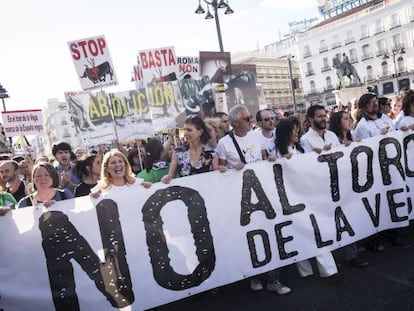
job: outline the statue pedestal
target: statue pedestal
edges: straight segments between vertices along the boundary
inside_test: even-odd
[[[361,86],[349,87],[345,88],[339,91],[340,90],[332,91],[335,95],[336,103],[338,106],[341,104],[346,106],[352,99],[357,98],[359,99],[362,95],[368,92],[366,86],[367,85],[359,85]]]

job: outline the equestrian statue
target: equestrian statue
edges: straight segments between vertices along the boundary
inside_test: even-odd
[[[348,56],[344,53],[343,54],[343,58],[342,63],[338,54],[333,59],[333,66],[336,70],[337,75],[340,82],[343,83],[343,77],[346,77],[345,76],[349,78],[351,84],[361,84],[361,81],[357,72],[353,65],[349,62]]]

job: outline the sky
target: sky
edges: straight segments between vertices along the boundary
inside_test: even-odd
[[[81,87],[67,43],[75,40],[104,35],[109,49],[119,85],[104,89],[108,92],[126,91],[135,87],[131,79],[132,68],[136,61],[138,51],[156,48],[174,46],[177,56],[198,56],[199,51],[219,51],[215,20],[205,20],[203,15],[194,14],[199,0],[58,0],[2,0],[0,23],[0,82],[7,91],[10,97],[5,100],[7,110],[44,109],[49,98],[56,98],[63,102],[65,91],[80,91]],[[316,0],[229,0],[229,4],[234,11],[232,15],[224,15],[224,9],[219,9],[219,14],[224,50],[228,52],[250,51],[279,40],[279,36],[287,33],[289,22],[317,17],[322,20],[318,13]],[[206,4],[201,0],[202,5],[206,11]]]

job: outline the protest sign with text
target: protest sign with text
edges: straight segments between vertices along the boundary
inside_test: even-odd
[[[153,83],[171,81],[176,81],[179,75],[178,68],[174,47],[165,47],[161,48],[146,50],[142,50],[138,52],[138,57],[140,66],[141,66],[143,78],[146,83]]]
[[[65,92],[65,99],[75,128],[76,134],[80,136],[83,146],[96,146],[105,142],[116,139],[114,124],[110,109],[108,97],[105,93],[101,92],[96,93],[77,91],[73,92]]]
[[[42,112],[39,108],[39,110],[30,110],[8,111],[3,111],[2,114],[3,126],[4,132],[6,137],[12,137],[22,135],[42,135],[44,130],[43,123],[43,117]]]
[[[67,42],[80,82],[81,86],[84,91],[103,88],[104,87],[117,85],[118,83],[114,68],[109,51],[105,36],[101,35],[99,36]]]

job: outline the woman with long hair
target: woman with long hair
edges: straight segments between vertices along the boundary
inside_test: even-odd
[[[405,96],[403,98],[403,103],[402,110],[404,114],[400,122],[400,129],[403,130],[414,130],[414,92],[413,90],[409,90]]]
[[[144,170],[138,173],[137,177],[141,178],[146,182],[150,182],[152,183],[159,182],[163,176],[167,175],[169,171],[169,163],[162,159],[164,155],[165,157],[164,147],[160,140],[156,138],[151,138],[148,142],[145,147],[145,155],[143,160]]]
[[[131,165],[129,164],[128,160],[124,154],[120,150],[114,149],[105,154],[103,158],[102,165],[100,180],[99,179],[98,184],[100,191],[105,192],[110,190],[115,187],[131,186],[137,183],[137,178],[135,176],[132,171]],[[138,184],[148,187],[152,184],[146,183],[139,179]]]
[[[276,128],[276,139],[275,144],[277,157],[284,157],[289,159],[295,154],[299,154],[304,153],[304,148],[300,145],[299,140],[300,122],[296,117],[292,117],[292,116],[286,119],[282,119],[278,124]]]
[[[184,127],[184,137],[187,144],[176,150],[172,157],[169,173],[161,179],[162,182],[169,183],[176,173],[180,177],[212,171],[218,169],[218,159],[214,150],[211,150],[205,146],[209,141],[211,137],[204,121],[198,115],[191,115],[185,120]]]
[[[341,144],[343,144],[347,146],[352,143],[352,137],[351,133],[352,125],[353,122],[351,117],[349,113],[344,111],[337,111],[339,112],[334,112],[330,117],[330,123],[329,130],[333,131],[337,136]]]
[[[53,165],[47,162],[39,162],[33,167],[32,176],[33,186],[35,190],[34,193],[23,198],[18,202],[18,208],[19,208],[41,204],[45,207],[50,207],[55,201],[59,201],[73,198],[73,194],[66,188],[62,189],[58,189],[59,183],[59,177],[56,170]]]
[[[220,123],[219,119],[215,118],[206,118],[204,121],[208,129],[209,133],[211,137],[207,144],[208,147],[213,150],[216,149],[218,142],[219,139],[223,136],[222,132],[220,128]]]
[[[102,166],[102,159],[100,155],[96,154],[92,154],[88,155],[83,155],[77,162],[75,168],[75,173],[82,176],[83,180],[80,184],[75,187],[74,192],[74,196],[77,197],[84,196],[90,194],[92,188],[96,186],[99,179]]]
[[[347,146],[352,143],[352,137],[351,133],[352,125],[352,119],[349,113],[343,111],[339,111],[332,114],[330,118],[330,125],[329,130],[333,131],[337,136],[339,140],[342,145]],[[366,261],[358,256],[357,243],[352,243],[345,247],[345,251],[346,261],[352,265],[358,267],[364,267],[368,265]],[[384,246],[378,244],[376,247],[380,248]]]

